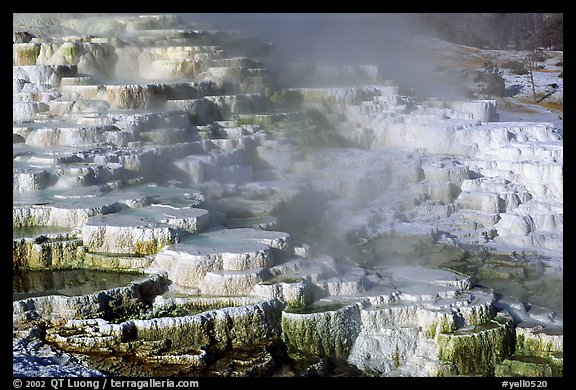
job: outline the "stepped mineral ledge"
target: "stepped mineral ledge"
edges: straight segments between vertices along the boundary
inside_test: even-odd
[[[374,65],[283,65],[282,72],[300,72],[329,86],[283,87],[265,63],[270,47],[245,34],[182,22],[178,15],[105,15],[13,14],[13,270],[30,275],[74,269],[137,274],[127,286],[77,293],[39,293],[13,302],[13,372],[15,376],[491,376],[563,376],[562,244],[563,236],[563,138],[557,125],[545,122],[500,122],[496,100],[445,101],[407,96]]]

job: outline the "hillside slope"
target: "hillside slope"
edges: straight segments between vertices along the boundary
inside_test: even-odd
[[[563,51],[538,51],[531,78],[528,70],[522,65],[535,54],[529,51],[497,50],[482,49],[454,44],[439,39],[427,37],[417,37],[422,51],[427,51],[431,58],[437,63],[436,67],[440,80],[449,85],[456,85],[463,95],[468,94],[497,100],[501,121],[525,121],[550,122],[557,126],[563,134]],[[479,75],[487,73],[485,66],[487,62],[496,66],[492,71],[500,74],[504,81],[505,91],[504,96],[484,96],[479,92],[477,80]]]

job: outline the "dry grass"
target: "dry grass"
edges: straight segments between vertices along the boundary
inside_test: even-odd
[[[539,69],[534,71],[536,74],[536,72],[547,73],[555,73],[562,72],[562,70],[560,69]]]
[[[532,108],[530,108],[530,105],[534,105],[533,101],[527,100],[523,101],[524,104],[520,104],[512,103],[508,101],[503,101],[502,103],[498,103],[503,107],[507,110],[507,111],[517,113],[536,114],[538,111]]]
[[[553,101],[549,102],[543,102],[539,105],[548,109],[562,113],[563,113],[563,101],[561,102],[556,102]]]
[[[558,102],[552,101],[548,102],[544,101],[538,104],[536,104],[533,100],[527,99],[521,99],[522,103],[527,105],[543,107],[563,114],[563,102]],[[510,109],[511,111],[520,112],[532,113],[536,112],[532,110],[527,106],[519,106],[517,110],[513,108]],[[513,104],[508,104],[512,107],[516,105]]]
[[[437,53],[433,55],[434,62],[435,61],[442,64],[445,68],[454,69],[471,69],[482,68],[486,60],[485,58],[468,58],[470,57],[454,58],[453,56]]]
[[[457,46],[456,49],[465,54],[473,54],[471,53],[477,54],[481,52],[481,49],[469,46]]]
[[[457,64],[463,67],[472,68],[482,68],[487,60],[486,58],[462,58],[464,59],[457,60],[456,63]]]

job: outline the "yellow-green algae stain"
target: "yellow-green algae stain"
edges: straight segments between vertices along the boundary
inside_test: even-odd
[[[158,253],[162,249],[167,245],[171,244],[172,242],[165,240],[150,240],[146,241],[138,241],[134,242],[133,250],[134,248],[134,254],[139,255],[149,255]]]
[[[81,268],[105,270],[120,272],[128,272],[141,271],[148,267],[152,263],[153,259],[146,256],[127,256],[110,254],[86,253],[79,264]]]
[[[552,354],[548,355],[529,355],[515,354],[496,366],[495,373],[495,377],[557,377],[563,375],[563,359],[557,357]]]
[[[82,241],[78,239],[46,241],[38,244],[37,239],[27,238],[13,239],[13,268],[29,269],[38,270],[79,268],[86,269],[128,272],[141,271],[150,265],[152,259],[144,255],[128,255],[93,253],[87,252],[87,248],[83,246]],[[157,248],[162,244],[141,245],[140,250]]]
[[[456,328],[456,324],[455,324],[453,316],[446,313],[441,313],[438,319],[432,321],[429,326],[425,327],[424,331],[427,338],[434,339],[438,334],[445,333],[452,333]]]
[[[439,348],[439,358],[453,363],[458,368],[459,374],[464,375],[477,374],[487,376],[494,375],[495,366],[514,353],[515,337],[513,319],[497,315],[492,321],[480,326],[475,326],[467,330],[461,330],[451,333],[439,333],[436,339]]]
[[[318,356],[339,359],[346,359],[360,330],[360,306],[356,303],[337,310],[318,313],[302,314],[282,312],[282,337],[291,355],[298,356]]]
[[[28,227],[32,227],[43,226],[45,221],[49,215],[49,209],[43,209],[29,208],[25,212],[17,213],[15,208],[13,211],[13,228]]]
[[[303,98],[302,94],[298,91],[292,90],[276,90],[272,91],[268,91],[268,98],[273,102],[283,107],[290,108],[296,108],[302,105]]]
[[[537,334],[535,335],[528,333],[523,333],[517,332],[516,347],[517,352],[524,352],[528,353],[535,352],[539,353],[542,352],[558,352],[563,350],[563,348],[555,345],[551,338],[543,337],[539,337]]]
[[[61,46],[60,51],[62,55],[67,62],[71,64],[77,64],[79,60],[83,50],[82,46],[80,44],[67,42]]]
[[[19,66],[36,65],[37,58],[40,54],[40,44],[32,43],[24,43],[20,44],[15,44],[13,47],[14,52],[13,59],[13,64]]]
[[[59,269],[72,268],[81,262],[84,255],[84,251],[81,240],[72,240],[50,241],[39,243],[34,239],[18,239],[13,241],[13,268],[36,269]]]

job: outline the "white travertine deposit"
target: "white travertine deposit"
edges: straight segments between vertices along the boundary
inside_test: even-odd
[[[277,374],[288,361],[329,361],[368,376],[562,376],[563,316],[561,289],[563,269],[563,135],[557,124],[541,121],[501,121],[496,99],[421,99],[407,95],[375,65],[284,64],[274,69],[265,66],[270,47],[234,30],[214,30],[182,20],[178,14],[140,15],[14,14],[13,78],[13,271],[23,272],[79,269],[143,274],[143,280],[125,287],[72,296],[50,294],[13,301],[14,375],[31,376],[30,361],[38,361],[43,372],[53,376],[59,358],[85,366],[82,370],[64,364],[60,372],[141,376],[264,376]],[[299,79],[298,87],[283,87],[277,79]]]

